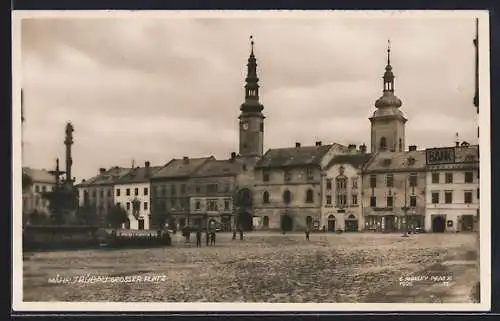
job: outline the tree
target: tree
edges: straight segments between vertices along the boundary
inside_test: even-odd
[[[132,212],[135,219],[137,220],[139,219],[140,209],[141,202],[136,197],[132,202],[132,207],[133,211]]]
[[[122,207],[118,205],[116,205],[109,209],[106,219],[106,223],[112,227],[115,228],[119,228],[123,225],[122,224],[127,222],[128,218],[128,216],[126,210]]]
[[[99,218],[97,214],[96,206],[93,204],[85,204],[77,209],[76,214],[76,216],[78,223],[88,225],[93,225],[98,224]]]

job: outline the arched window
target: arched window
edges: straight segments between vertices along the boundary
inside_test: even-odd
[[[387,146],[386,138],[385,137],[381,137],[380,142],[380,149],[385,150]]]
[[[283,194],[283,200],[285,204],[289,204],[291,201],[291,192],[289,190],[285,190]]]
[[[269,193],[268,191],[264,191],[263,196],[263,203],[269,203]]]
[[[306,202],[308,203],[312,203],[314,202],[314,198],[313,191],[312,189],[308,189],[306,192]]]

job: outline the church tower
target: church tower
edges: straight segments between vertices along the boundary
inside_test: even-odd
[[[376,100],[375,105],[377,109],[369,119],[371,123],[371,152],[374,153],[380,151],[405,151],[405,125],[407,121],[400,109],[402,102],[394,93],[394,81],[395,77],[393,73],[390,58],[391,49],[389,40],[387,52],[387,63],[383,79],[383,94],[380,98]]]
[[[253,37],[250,35],[250,40],[251,50],[247,65],[247,74],[245,88],[245,102],[240,106],[239,127],[239,154],[242,158],[255,160],[263,155],[264,125],[265,116],[261,113],[264,107],[259,100],[259,88],[257,72],[257,65],[254,53],[254,44]]]

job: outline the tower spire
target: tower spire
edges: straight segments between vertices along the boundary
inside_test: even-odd
[[[387,56],[387,65],[390,66],[390,59],[391,43],[389,38],[388,41]]]
[[[392,71],[392,67],[390,62],[391,44],[390,39],[388,40],[387,55],[387,64],[385,68],[385,72],[383,77],[384,81],[384,87],[383,91],[386,92],[394,92],[394,79],[395,77]]]
[[[248,59],[247,68],[247,76],[245,80],[245,101],[242,105],[240,109],[242,111],[246,111],[253,112],[251,111],[261,112],[263,108],[259,101],[259,89],[260,87],[258,83],[259,79],[257,75],[257,64],[254,52],[254,38],[251,34],[250,39],[250,54]]]

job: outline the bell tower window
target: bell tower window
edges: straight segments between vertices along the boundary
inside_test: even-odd
[[[381,150],[385,150],[387,147],[387,142],[385,137],[381,137],[380,141],[380,145],[379,145]]]

